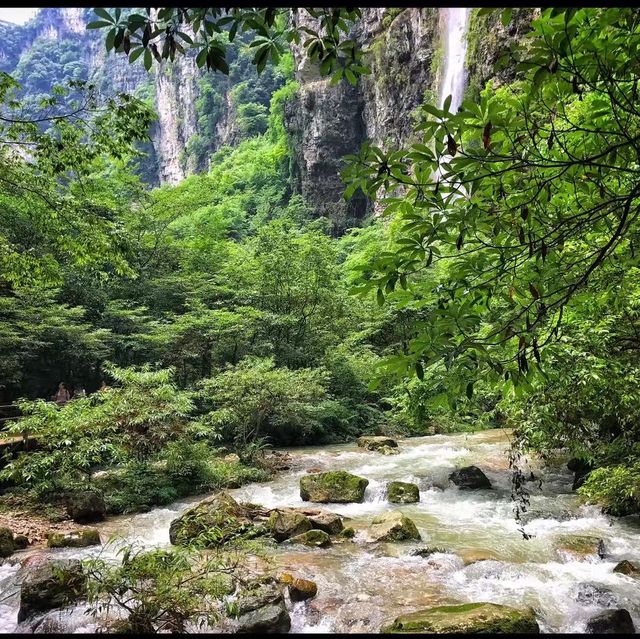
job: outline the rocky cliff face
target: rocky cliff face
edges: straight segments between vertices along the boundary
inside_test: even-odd
[[[296,78],[300,84],[299,95],[286,111],[286,124],[293,138],[295,185],[312,207],[317,216],[329,216],[340,229],[372,211],[363,197],[347,203],[342,198],[344,187],[339,176],[343,156],[357,151],[363,141],[370,140],[376,145],[391,149],[409,144],[414,136],[415,112],[425,99],[436,100],[443,64],[443,18],[438,8],[416,8],[398,9],[370,8],[363,10],[361,19],[352,33],[369,51],[366,62],[373,73],[362,78],[355,89],[344,82],[334,88],[312,68],[301,47],[295,48]],[[476,89],[494,75],[494,65],[500,53],[526,30],[532,10],[515,10],[512,26],[502,27],[499,16],[488,18],[478,17],[476,10],[471,12],[469,49],[473,64],[468,66],[469,84]],[[503,79],[510,79],[506,70]]]

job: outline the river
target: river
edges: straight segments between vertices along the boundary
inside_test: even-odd
[[[312,600],[295,604],[291,607],[292,632],[374,632],[400,614],[435,605],[481,601],[534,607],[542,632],[581,632],[588,617],[608,607],[625,607],[640,628],[640,580],[613,572],[614,565],[622,559],[640,562],[640,525],[636,518],[611,519],[594,507],[582,505],[571,489],[572,477],[564,464],[533,470],[543,481],[528,483],[531,492],[530,519],[524,530],[533,537],[525,540],[513,517],[506,449],[509,444],[508,431],[492,430],[469,434],[440,435],[399,440],[399,454],[391,456],[365,451],[354,444],[290,449],[296,469],[280,474],[271,482],[250,484],[229,492],[239,501],[249,501],[266,507],[303,505],[299,495],[299,478],[309,470],[346,470],[370,479],[363,504],[331,504],[326,508],[342,514],[357,532],[354,540],[322,549],[282,545],[274,552],[277,566],[318,583],[318,596]],[[99,527],[104,538],[115,533],[148,546],[167,546],[169,522],[203,496],[141,514],[109,519]],[[400,509],[416,523],[423,542],[367,544],[365,531],[375,515],[389,509]],[[16,626],[18,600],[16,580],[17,564],[0,566],[0,631],[27,630]],[[493,490],[461,490],[448,483],[448,474],[455,468],[471,464],[479,466],[493,483]],[[587,534],[603,539],[607,553],[602,560],[596,553],[578,557],[562,550],[562,537]],[[420,486],[420,503],[404,505],[388,504],[384,496],[387,480],[412,481]],[[66,627],[77,632],[93,629],[79,607],[71,613],[64,613]],[[94,549],[46,551],[61,557],[85,557],[98,551]],[[445,549],[426,558],[410,555],[413,549],[428,546]],[[469,552],[491,557],[465,565]]]

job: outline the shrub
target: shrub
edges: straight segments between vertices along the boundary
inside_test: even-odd
[[[616,516],[621,516],[640,513],[640,462],[628,467],[620,465],[599,468],[592,471],[578,492],[584,496],[590,501],[601,505],[606,513]]]

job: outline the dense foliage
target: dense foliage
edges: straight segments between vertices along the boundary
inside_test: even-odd
[[[597,468],[580,490],[616,514],[638,510],[638,301],[638,79],[638,13],[628,9],[543,10],[503,62],[514,66],[513,82],[490,83],[456,112],[425,104],[415,133],[422,139],[407,149],[382,149],[366,144],[344,171],[347,198],[360,189],[385,208],[383,219],[374,218],[336,238],[331,235],[334,220],[314,217],[309,203],[293,192],[289,171],[291,151],[284,124],[285,105],[296,93],[291,56],[282,46],[307,32],[304,48],[323,74],[353,82],[366,71],[354,42],[345,37],[357,10],[308,10],[296,19],[286,10],[164,9],[142,13],[97,10],[96,28],[106,28],[107,45],[148,67],[195,47],[198,65],[229,74],[222,84],[204,76],[197,108],[204,134],[213,136],[226,94],[235,107],[235,142],[212,153],[211,139],[195,136],[186,149],[201,170],[178,185],[150,189],[133,171],[137,140],[146,136],[153,118],[147,102],[124,96],[101,96],[70,61],[67,50],[36,49],[17,74],[32,96],[44,90],[38,75],[46,63],[70,82],[54,96],[25,101],[13,77],[1,76],[0,268],[0,391],[5,402],[30,397],[22,406],[27,417],[12,430],[37,432],[41,448],[14,460],[2,475],[45,496],[98,482],[113,513],[168,502],[191,491],[236,484],[262,475],[251,468],[270,445],[337,442],[368,432],[428,433],[501,424],[515,427],[517,447],[547,455],[560,448]],[[60,382],[90,393],[59,407],[48,402]],[[320,33],[302,26],[309,15],[318,18]],[[225,459],[222,445],[236,450],[241,461]]]

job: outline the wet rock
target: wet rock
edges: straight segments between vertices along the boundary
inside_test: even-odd
[[[271,512],[267,525],[271,533],[276,540],[280,542],[308,531],[313,527],[311,522],[308,517],[294,510],[284,509],[280,510],[275,510]]]
[[[614,573],[620,573],[629,576],[636,577],[640,576],[640,568],[639,568],[631,562],[627,560],[623,560],[616,565],[613,570]]]
[[[607,610],[592,617],[587,621],[586,628],[586,632],[590,634],[634,634],[636,631],[631,617],[628,611],[624,609],[617,609],[613,610]]]
[[[280,578],[281,582],[287,584],[289,595],[292,602],[297,602],[309,599],[315,597],[317,593],[317,585],[314,581],[300,578],[296,578],[286,572]]]
[[[51,548],[73,547],[77,548],[98,545],[101,543],[99,532],[95,529],[86,529],[82,530],[78,530],[67,533],[62,533],[52,532],[47,534],[47,546]]]
[[[68,498],[67,509],[69,517],[78,523],[90,523],[104,520],[106,516],[106,508],[103,495],[95,491],[80,491],[71,494]]]
[[[407,540],[421,540],[421,537],[413,521],[401,512],[397,511],[389,511],[381,514],[374,518],[369,533],[369,542],[395,542]]]
[[[63,560],[50,560],[40,557],[27,563],[20,590],[20,605],[18,616],[19,623],[36,613],[63,607],[82,598],[86,591],[86,578],[82,571],[81,561],[75,559]]]
[[[331,541],[329,535],[321,530],[313,529],[299,535],[290,538],[289,542],[296,544],[302,544],[311,547],[326,547],[330,545]]]
[[[331,471],[326,473],[310,474],[300,478],[300,495],[302,500],[323,503],[333,502],[340,503],[363,502],[365,490],[369,482],[367,479],[342,471]]]
[[[614,607],[618,602],[618,597],[613,591],[597,583],[580,583],[574,589],[574,597],[577,602],[583,605],[589,606]]]
[[[462,489],[488,489],[492,487],[491,483],[482,470],[475,466],[470,466],[468,467],[461,468],[449,474],[449,479],[457,486]]]
[[[374,451],[384,448],[397,448],[398,444],[394,439],[382,436],[362,436],[357,439],[357,445],[367,450]]]
[[[338,536],[345,539],[351,539],[355,536],[356,532],[354,528],[352,527],[346,527],[340,532]]]
[[[471,549],[460,552],[459,554],[465,566],[482,561],[492,561],[499,560],[499,556],[495,552],[484,549]]]
[[[480,633],[505,634],[539,633],[539,628],[532,609],[520,610],[507,606],[489,603],[471,603],[462,605],[442,606],[423,610],[398,617],[392,624],[382,629],[382,633],[426,633],[447,634],[451,633],[470,634]]]
[[[275,582],[268,581],[250,590],[245,591],[238,599],[238,617],[233,626],[234,632],[242,634],[254,634],[265,633],[269,634],[280,633],[285,633],[289,631],[291,624],[290,616],[285,607],[284,600],[280,589]]]
[[[394,481],[387,484],[387,500],[392,503],[414,503],[420,501],[419,490],[417,485],[410,483]]]
[[[68,632],[68,629],[60,617],[59,613],[54,613],[45,616],[34,623],[31,627],[31,631],[36,634],[59,634]]]
[[[425,547],[423,548],[419,548],[415,549],[410,552],[410,556],[418,556],[424,558],[428,557],[436,553],[446,553],[451,552],[445,549],[436,547]]]
[[[14,539],[13,532],[9,528],[5,527],[0,527],[0,557],[7,557],[14,553],[16,549],[16,545]]]
[[[29,545],[29,541],[27,537],[25,535],[19,534],[14,536],[14,542],[16,549],[25,549]]]
[[[387,446],[383,446],[376,450],[381,454],[386,455],[388,456],[391,455],[397,455],[401,452],[396,448],[394,448]]]
[[[320,512],[317,514],[308,516],[313,528],[321,530],[330,535],[336,535],[343,531],[344,527],[342,517],[336,513],[326,512]]]
[[[175,545],[185,544],[196,538],[207,535],[212,529],[216,530],[216,536],[209,536],[206,540],[206,545],[212,547],[223,545],[232,539],[240,537],[250,538],[269,533],[268,527],[253,522],[259,512],[266,516],[266,512],[247,504],[239,504],[227,492],[222,492],[204,500],[171,522],[169,530],[170,542]]]
[[[290,630],[291,624],[290,616],[284,605],[269,605],[246,613],[238,618],[235,632],[239,634],[277,634],[286,633]]]
[[[606,557],[606,548],[603,540],[597,537],[588,535],[566,535],[559,538],[558,543],[558,550],[564,553],[577,557],[585,557],[589,555],[597,554],[600,558]]]
[[[554,512],[546,510],[531,510],[520,514],[520,522],[525,525],[536,519],[549,519],[557,521],[567,521],[573,519],[578,519],[578,515],[567,510],[563,510],[559,512]]]

